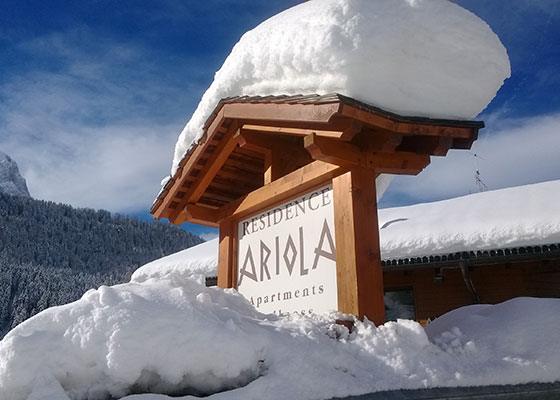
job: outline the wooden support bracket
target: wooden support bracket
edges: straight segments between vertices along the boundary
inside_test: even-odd
[[[264,184],[267,184],[313,161],[309,154],[301,145],[301,139],[291,136],[273,135],[251,130],[241,129],[239,133],[240,146],[243,148],[248,147],[259,148],[264,155],[265,163]]]
[[[196,185],[193,185],[193,188],[188,190],[184,196],[179,201],[179,205],[173,213],[168,216],[170,222],[175,223],[183,218],[188,218],[188,214],[183,211],[186,204],[196,204],[202,196],[216,175],[222,167],[232,152],[238,146],[239,138],[235,133],[238,131],[237,124],[233,123],[212,153],[198,174],[196,180]],[[181,218],[178,217],[182,214]]]
[[[239,138],[236,133],[239,131],[235,122],[222,139],[219,146],[214,151],[197,177],[197,184],[194,189],[187,198],[187,203],[196,203],[204,193],[229,156],[239,143]]]
[[[217,209],[201,205],[191,204],[187,204],[171,222],[178,225],[187,222],[206,225],[206,226],[219,227],[218,214],[219,216]]]
[[[361,132],[363,128],[363,124],[360,122],[356,120],[350,120],[350,121],[347,127],[345,127],[340,138],[341,140],[346,141],[351,141],[355,136]]]
[[[270,134],[274,134],[288,136],[303,137],[308,135],[314,133],[319,136],[324,137],[341,138],[345,132],[341,131],[333,130],[311,129],[306,129],[286,127],[276,126],[271,126],[248,124],[244,124],[242,127],[242,132],[254,132]]]
[[[334,164],[348,168],[360,167],[376,171],[377,173],[408,174],[416,175],[430,163],[430,157],[426,155],[421,155],[409,152],[405,152],[387,153],[362,150],[356,145],[328,138],[319,137],[314,134],[304,137],[304,145],[314,159]]]
[[[341,116],[357,120],[367,125],[406,135],[424,135],[447,136],[457,138],[463,138],[467,139],[473,137],[473,128],[467,127],[437,125],[426,123],[404,122],[392,119],[386,116],[370,112],[351,105],[344,104],[339,113]]]
[[[399,151],[414,152],[419,154],[439,156],[445,156],[450,148],[452,148],[454,140],[450,137],[426,136],[406,136],[398,148]]]
[[[304,137],[304,146],[313,159],[322,161],[346,167],[352,167],[359,166],[362,158],[360,148],[352,144],[328,138],[319,137],[314,134]]]
[[[402,143],[404,136],[396,133],[382,130],[367,130],[357,140],[355,144],[361,148],[373,152],[382,152],[389,153],[394,152],[397,148]]]

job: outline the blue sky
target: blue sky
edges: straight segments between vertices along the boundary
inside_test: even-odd
[[[26,1],[4,0],[0,5],[0,149],[16,159],[34,197],[88,207],[147,217],[147,211],[159,188],[159,182],[169,171],[175,141],[216,71],[242,34],[270,16],[300,2],[287,0],[125,1]],[[483,182],[492,189],[560,178],[560,112],[560,2],[552,0],[456,0],[459,4],[485,19],[506,45],[512,64],[512,75],[487,109],[478,117],[488,124],[471,152],[451,152],[445,159],[434,159],[431,166],[418,177],[399,177],[394,180],[382,202],[385,207],[448,198],[477,191],[473,175],[479,169]]]

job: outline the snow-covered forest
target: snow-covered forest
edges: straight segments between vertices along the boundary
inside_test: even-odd
[[[81,297],[89,288],[96,288],[103,284],[110,285],[128,281],[134,270],[149,261],[178,251],[202,242],[199,237],[170,225],[157,222],[149,223],[118,215],[113,216],[106,210],[78,209],[65,205],[23,197],[12,196],[0,193],[0,337],[21,322],[48,307],[68,303]]]

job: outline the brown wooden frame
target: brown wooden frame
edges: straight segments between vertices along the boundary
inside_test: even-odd
[[[444,156],[450,148],[470,148],[484,123],[405,117],[390,113],[347,97],[336,95],[245,97],[226,99],[221,102],[207,122],[204,135],[181,162],[178,170],[159,195],[151,210],[156,218],[168,218],[172,223],[193,222],[220,228],[218,274],[218,285],[225,288],[236,287],[238,222],[242,219],[330,183],[333,185],[336,253],[339,310],[372,320],[377,324],[384,323],[383,282],[379,246],[375,178],[381,173],[406,174],[416,175],[429,164],[431,155]]]

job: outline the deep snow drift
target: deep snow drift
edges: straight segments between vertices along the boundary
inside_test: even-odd
[[[245,34],[233,48],[178,139],[172,169],[172,176],[189,147],[200,138],[205,121],[222,98],[243,95],[278,95],[339,93],[401,115],[457,119],[472,119],[484,109],[510,74],[509,60],[505,49],[498,38],[486,23],[468,11],[446,0],[312,0],[293,7],[271,18]]]
[[[133,393],[204,394],[225,390],[211,397],[217,399],[321,399],[396,388],[501,384],[556,381],[560,379],[560,342],[556,338],[560,327],[560,299],[519,298],[494,306],[481,305],[462,308],[439,318],[424,330],[418,323],[408,320],[387,323],[377,328],[368,322],[358,323],[353,333],[334,323],[335,314],[312,317],[294,315],[283,317],[258,314],[236,291],[207,288],[200,282],[175,274],[164,277],[88,291],[80,301],[44,311],[11,331],[0,343],[0,391],[3,400],[46,399],[54,400],[118,398]],[[148,400],[165,399],[165,395],[148,394],[129,398]]]

